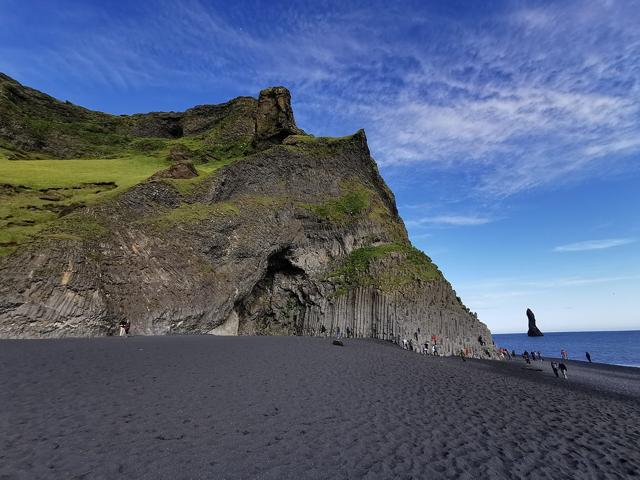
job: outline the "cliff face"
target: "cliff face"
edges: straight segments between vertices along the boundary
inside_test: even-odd
[[[287,89],[279,87],[262,91],[259,100],[240,98],[222,106],[202,106],[183,113],[140,116],[145,121],[125,118],[127,125],[153,125],[140,133],[178,132],[182,135],[205,135],[200,176],[180,181],[159,174],[108,200],[79,208],[46,225],[39,236],[0,259],[0,337],[47,337],[113,334],[120,320],[130,320],[133,334],[167,334],[176,333],[313,335],[351,327],[356,336],[394,340],[418,337],[420,344],[436,335],[444,353],[457,353],[464,347],[484,357],[477,340],[480,335],[490,341],[490,332],[461,302],[444,277],[427,256],[412,247],[396,208],[394,197],[382,179],[368,149],[364,131],[342,138],[317,138],[305,134],[296,126]],[[205,172],[207,157],[240,140],[249,150],[216,170]]]

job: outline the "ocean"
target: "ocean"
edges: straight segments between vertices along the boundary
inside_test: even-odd
[[[515,350],[518,355],[524,351],[540,351],[544,357],[560,357],[560,350],[568,351],[570,360],[577,360],[586,361],[585,352],[589,352],[593,362],[636,367],[640,368],[640,330],[630,331],[575,332],[561,332],[545,333],[543,337],[529,337],[525,334],[496,334],[492,335],[497,346],[506,348],[510,351]]]

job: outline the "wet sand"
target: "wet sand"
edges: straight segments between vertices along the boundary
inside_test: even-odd
[[[555,379],[547,361],[527,366],[522,361],[502,362],[425,357],[382,342],[346,339],[344,347],[333,346],[329,339],[294,337],[194,337],[185,336],[47,340],[0,341],[0,479],[73,478],[100,479],[135,478],[202,479],[457,478],[632,478],[640,474],[640,369],[569,362],[569,380]]]

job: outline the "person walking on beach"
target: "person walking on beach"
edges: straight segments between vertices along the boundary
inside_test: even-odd
[[[339,340],[341,337],[341,333],[340,328],[338,325],[336,328],[336,336]]]
[[[119,325],[119,336],[123,337],[126,336],[126,330],[127,322],[124,320],[122,320]]]
[[[586,357],[589,363],[592,363],[591,356],[589,352],[586,352]]]
[[[560,363],[559,366],[559,368],[562,374],[564,379],[567,379],[567,368],[565,364],[564,363]]]
[[[423,345],[423,353],[424,355],[428,355],[429,351],[429,347],[427,342],[426,341]]]
[[[558,363],[554,361],[551,362],[551,367],[554,373],[556,378],[559,378],[558,367]]]

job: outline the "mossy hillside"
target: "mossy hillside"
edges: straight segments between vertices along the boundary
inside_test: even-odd
[[[254,125],[253,118],[244,114],[242,109],[232,109],[226,115],[219,119],[207,133],[203,136],[204,140],[213,159],[218,160],[229,158],[242,157],[249,155],[255,151],[253,143],[253,135]]]
[[[322,220],[338,225],[344,225],[363,219],[367,219],[380,225],[385,229],[393,241],[401,243],[405,242],[407,238],[406,231],[396,215],[392,214],[374,190],[364,185],[356,179],[352,178],[340,184],[341,195],[316,204],[301,204],[300,206],[312,212]]]
[[[166,210],[157,215],[144,219],[136,223],[143,226],[147,226],[162,232],[168,231],[174,228],[181,228],[193,226],[209,220],[230,215],[236,215],[240,213],[240,209],[234,204],[227,202],[214,203],[216,204],[196,203],[185,203],[176,208]]]
[[[355,250],[334,269],[326,278],[336,283],[336,294],[340,295],[360,286],[370,286],[385,291],[397,291],[418,281],[428,282],[441,277],[440,271],[427,255],[408,244],[390,243],[363,247]],[[376,264],[381,265],[384,263],[384,268],[376,269]]]
[[[182,113],[164,112],[130,115],[113,115],[91,110],[58,100],[41,92],[22,85],[10,78],[0,74],[0,124],[4,127],[0,132],[0,146],[9,152],[8,158],[46,158],[46,156],[60,158],[115,158],[138,153],[149,154],[162,149],[164,141],[178,140],[187,142],[194,137],[201,146],[206,138],[207,149],[198,149],[217,160],[242,155],[251,150],[251,137],[254,131],[252,108],[256,100],[248,98],[239,98],[222,105],[201,106]]]
[[[184,146],[197,159],[202,157],[201,151],[205,149],[202,138],[185,137],[178,139],[145,138],[137,141],[125,157],[110,159],[82,159],[8,160],[7,151],[0,151],[0,176],[3,184],[13,187],[0,190],[0,256],[10,254],[20,246],[30,242],[45,228],[55,224],[60,216],[80,207],[94,205],[111,199],[170,165],[167,155],[174,146]],[[184,198],[191,195],[206,178],[222,167],[236,161],[240,157],[223,157],[196,164],[199,176],[192,179],[178,180],[162,180],[172,185]]]
[[[24,151],[47,152],[66,157],[91,155],[98,156],[113,154],[127,143],[126,127],[121,118],[91,111],[67,102],[60,102],[47,95],[19,84],[3,77],[0,81],[0,120],[11,129],[11,146],[5,141],[5,147],[17,152]]]
[[[96,204],[114,197],[168,165],[164,158],[136,155],[126,158],[108,160],[104,159],[52,160],[9,160],[0,157],[0,177],[6,186],[0,192],[0,255],[11,253],[17,247],[30,241],[39,234],[42,229],[60,220],[59,217],[79,207]]]
[[[309,210],[323,220],[338,224],[343,224],[348,223],[361,216],[370,210],[372,202],[373,192],[356,181],[350,181],[342,183],[341,188],[342,194],[336,198],[332,198],[317,204],[302,204],[301,206]]]
[[[352,142],[358,133],[341,137],[317,137],[310,135],[289,135],[283,142],[283,147],[299,153],[301,152],[307,155],[314,156],[331,156],[341,153],[346,143]]]
[[[96,218],[82,213],[68,215],[57,222],[42,229],[40,236],[45,239],[58,240],[70,240],[77,241],[96,240],[108,234],[109,230],[108,226],[103,223]]]

